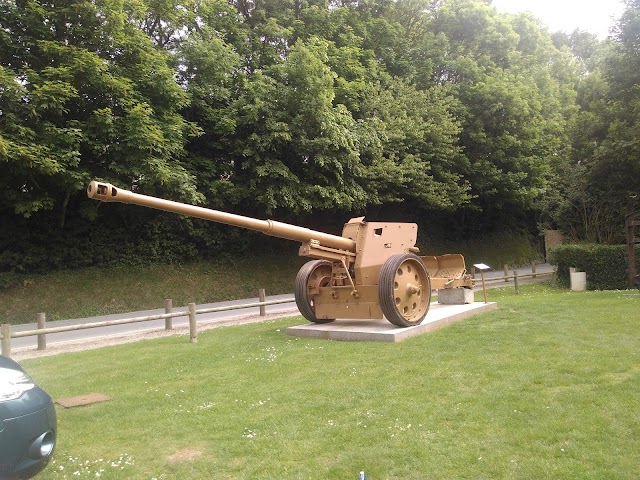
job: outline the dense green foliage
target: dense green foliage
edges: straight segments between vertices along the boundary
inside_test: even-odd
[[[628,281],[626,251],[626,246],[620,245],[573,244],[575,245],[562,245],[552,249],[550,255],[550,261],[557,265],[557,279],[560,286],[569,287],[570,282],[569,269],[574,266],[578,271],[586,272],[587,280],[587,289],[592,290],[605,290],[624,289],[628,288]],[[636,256],[640,259],[640,246],[636,246]]]
[[[637,132],[640,122],[640,99],[635,80],[640,69],[638,0],[630,0],[612,38],[602,42],[585,32],[552,35],[532,16],[499,14],[488,0],[319,1],[178,0],[0,0],[0,268],[0,272],[31,271],[102,263],[187,258],[229,250],[239,252],[259,242],[223,228],[116,205],[101,208],[83,195],[87,182],[96,177],[133,190],[260,217],[270,216],[335,233],[349,216],[365,214],[382,219],[415,220],[438,235],[475,238],[507,230],[535,234],[538,226],[558,226],[574,237],[603,243],[620,241],[622,216],[629,194],[638,192],[640,181]]]

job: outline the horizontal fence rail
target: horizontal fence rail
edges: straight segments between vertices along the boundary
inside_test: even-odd
[[[532,274],[520,274],[514,270],[512,275],[506,275],[499,277],[492,277],[488,279],[483,279],[483,283],[482,286],[484,291],[486,284],[494,284],[502,281],[507,282],[513,279],[514,285],[515,293],[519,295],[519,280],[526,278],[537,278],[537,277],[550,275],[554,279],[557,272],[555,268],[550,271],[546,272],[536,272],[534,266]],[[485,293],[485,303],[486,301],[486,290]],[[505,273],[506,271],[506,265],[505,267]]]
[[[515,278],[521,279],[526,278],[534,278],[549,275],[553,275],[557,272],[554,269],[553,271],[528,274],[521,274],[515,273],[512,275],[506,275],[504,276],[487,278],[484,283],[496,283],[502,281],[506,281],[515,280]]]

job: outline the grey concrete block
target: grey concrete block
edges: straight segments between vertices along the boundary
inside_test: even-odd
[[[451,288],[447,289],[440,289],[437,291],[438,299],[438,303],[448,305],[459,305],[470,304],[474,303],[474,292],[472,289],[462,288]]]

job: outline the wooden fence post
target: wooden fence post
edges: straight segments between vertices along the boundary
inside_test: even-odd
[[[508,283],[509,281],[508,263],[503,265],[504,277],[505,277],[504,279],[505,283]]]
[[[519,284],[518,273],[515,269],[514,272],[514,280],[515,294],[519,294]]]
[[[165,299],[164,302],[164,309],[166,314],[171,313],[172,311],[172,299]],[[165,330],[171,330],[173,329],[172,322],[172,317],[168,317],[170,318],[165,318]]]
[[[37,350],[46,350],[46,334],[39,334],[37,337]],[[37,314],[37,328],[42,329],[46,328],[46,314],[43,312]]]
[[[1,349],[1,355],[11,358],[11,324],[4,323],[0,325],[0,333],[2,334]]]
[[[260,288],[262,289],[259,289],[259,302],[265,302],[265,289]],[[260,313],[260,316],[266,316],[266,306],[264,305],[260,305],[259,309]]]
[[[481,269],[481,276],[483,291],[484,302],[486,305],[487,301],[486,287],[485,282],[484,269]]]
[[[534,261],[531,262],[532,272],[532,278],[536,278],[537,277],[536,272],[536,262]]]
[[[190,341],[190,343],[197,343],[197,334],[196,311],[196,303],[188,303],[189,317]]]

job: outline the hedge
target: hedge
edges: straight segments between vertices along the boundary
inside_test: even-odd
[[[569,273],[569,268],[574,267],[579,271],[586,271],[587,281],[587,289],[592,290],[612,290],[629,288],[627,270],[626,245],[604,245],[582,244],[573,244],[569,245],[561,245],[552,249],[548,260],[557,266],[557,279],[559,286],[568,288],[570,284]],[[640,245],[636,245],[636,259],[640,261]]]

